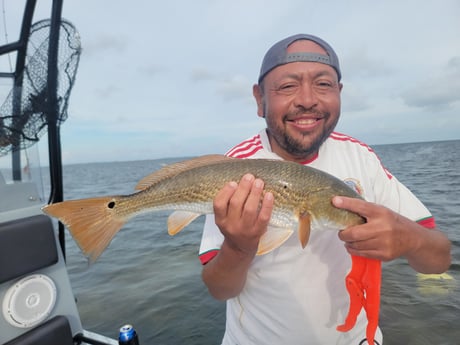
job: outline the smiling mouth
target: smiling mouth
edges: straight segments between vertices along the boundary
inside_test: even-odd
[[[323,118],[322,117],[312,118],[308,118],[302,117],[304,118],[296,118],[286,119],[286,122],[290,123],[297,127],[306,129],[308,128],[312,128],[316,125],[317,125],[319,121],[323,120]]]
[[[298,125],[311,125],[315,124],[320,120],[322,120],[319,118],[310,118],[306,119],[299,119],[289,120],[292,122]]]

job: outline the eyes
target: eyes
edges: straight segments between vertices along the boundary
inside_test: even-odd
[[[336,72],[328,68],[306,69],[302,66],[293,64],[292,66],[288,64],[288,65],[278,67],[267,75],[266,84],[272,91],[282,96],[287,95],[294,95],[298,92],[302,92],[307,91],[325,95],[329,93],[335,93],[340,90],[340,86],[338,82]]]
[[[304,87],[306,82],[301,81],[303,80],[298,80],[289,78],[288,80],[281,81],[275,86],[274,91],[281,94],[287,94],[287,95],[295,93],[299,90]],[[308,83],[311,87],[313,91],[320,93],[326,93],[337,89],[338,85],[337,83],[331,79],[327,78],[321,78]]]

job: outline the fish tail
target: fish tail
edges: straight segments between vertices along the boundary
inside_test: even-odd
[[[94,263],[97,259],[110,243],[113,238],[116,234],[127,221],[128,217],[120,216],[116,209],[118,197],[101,197],[77,200],[71,200],[52,204],[45,206],[42,210],[49,215],[59,219],[68,229],[76,242],[84,254]]]

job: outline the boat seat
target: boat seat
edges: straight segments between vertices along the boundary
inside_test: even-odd
[[[0,284],[5,282],[54,264],[58,262],[58,256],[54,230],[50,218],[44,215],[37,215],[27,218],[14,220],[0,224]]]
[[[5,345],[74,345],[74,343],[68,319],[63,316],[56,316],[39,326],[4,344]]]

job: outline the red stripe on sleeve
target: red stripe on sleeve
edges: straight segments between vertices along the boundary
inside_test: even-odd
[[[202,265],[204,265],[208,263],[210,261],[218,254],[219,250],[215,249],[213,250],[211,250],[200,255],[199,258],[201,262]]]
[[[428,228],[432,229],[436,227],[436,223],[434,217],[429,217],[427,218],[422,219],[418,221],[417,222],[417,223],[427,228]]]

